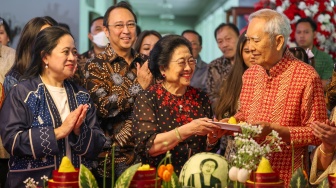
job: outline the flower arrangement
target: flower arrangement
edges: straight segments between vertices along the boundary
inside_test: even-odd
[[[262,157],[266,157],[272,152],[281,152],[281,147],[279,146],[283,143],[277,132],[273,130],[260,144],[254,139],[257,135],[261,133],[262,129],[261,125],[253,126],[246,123],[241,124],[242,133],[235,133],[235,146],[237,149],[237,153],[231,156],[231,167],[229,171],[229,176],[230,180],[237,182],[245,183],[248,179],[251,172],[252,171],[256,170],[257,166],[261,162]]]
[[[295,31],[295,25],[297,21],[301,18],[310,17],[316,21],[317,25],[317,32],[316,36],[314,40],[314,45],[318,47],[321,50],[331,55],[333,59],[336,59],[336,31],[335,27],[336,23],[336,5],[332,6],[333,0],[308,0],[304,1],[296,0],[261,0],[255,4],[255,9],[258,10],[264,8],[269,8],[274,9],[278,12],[283,13],[289,18],[292,30]],[[289,44],[290,47],[295,47],[295,33],[291,32]]]
[[[37,182],[32,178],[28,178],[22,183],[24,183],[26,188],[38,188],[38,186],[39,182]],[[48,181],[48,177],[46,176],[41,177],[42,181],[43,179],[43,185],[44,183],[43,188],[47,187],[46,186],[46,182]]]

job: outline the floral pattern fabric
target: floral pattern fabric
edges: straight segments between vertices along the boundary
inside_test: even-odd
[[[85,65],[84,69],[85,73],[84,86],[89,92],[97,108],[97,113],[101,126],[109,140],[109,144],[105,146],[104,151],[100,154],[98,163],[98,172],[102,177],[103,171],[105,154],[110,152],[112,143],[116,145],[115,154],[115,159],[116,165],[115,172],[117,177],[132,164],[135,158],[134,151],[134,143],[131,138],[132,134],[132,121],[131,116],[135,99],[138,93],[142,88],[137,80],[137,74],[136,63],[144,64],[146,56],[139,54],[132,50],[132,54],[134,58],[132,62],[128,64],[125,59],[121,57],[109,46],[107,46],[104,51],[88,61]],[[110,173],[108,173],[106,177],[110,177]],[[107,166],[112,166],[108,164]]]
[[[321,81],[316,71],[309,65],[297,60],[287,49],[283,57],[275,66],[270,69],[268,75],[265,69],[257,65],[250,68],[243,74],[243,84],[240,99],[240,106],[235,117],[240,120],[248,122],[259,122],[263,121],[278,124],[289,128],[290,138],[295,148],[294,167],[296,169],[301,166],[301,156],[303,155],[306,166],[308,162],[308,145],[316,145],[320,144],[320,140],[314,136],[309,124],[314,121],[324,122],[327,118],[325,101]],[[287,188],[292,174],[292,152],[290,144],[281,147],[283,152],[271,154],[270,161],[274,170],[280,172],[280,178],[285,181],[285,186]]]
[[[209,100],[205,93],[192,87],[188,87],[186,93],[182,96],[177,96],[173,95],[163,88],[161,84],[157,84],[152,86],[147,90],[140,93],[137,98],[134,108],[133,129],[135,141],[135,151],[142,163],[147,163],[153,166],[157,166],[165,154],[162,154],[155,157],[149,156],[148,152],[152,145],[157,134],[166,132],[188,123],[195,119],[206,117],[210,118],[212,117],[212,113]],[[172,162],[177,175],[179,173],[184,164],[192,154],[201,152],[205,152],[207,147],[206,142],[206,136],[193,135],[182,142],[169,151],[172,155]]]
[[[211,103],[215,103],[218,100],[219,90],[225,78],[226,78],[232,67],[230,61],[223,56],[221,56],[210,63],[208,67],[207,78],[206,83],[207,81],[206,89],[210,99]]]
[[[82,86],[84,84],[85,76],[85,66],[87,62],[94,58],[95,55],[92,47],[91,49],[84,53],[80,55],[78,55],[77,60],[77,69],[73,77],[74,82]]]

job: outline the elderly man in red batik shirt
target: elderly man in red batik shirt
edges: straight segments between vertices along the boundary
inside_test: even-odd
[[[314,121],[319,121],[323,122],[327,119],[326,108],[322,86],[319,76],[313,67],[295,58],[289,51],[286,46],[287,41],[290,33],[290,23],[286,16],[270,9],[264,9],[251,14],[249,18],[249,24],[246,35],[251,53],[255,60],[257,65],[253,66],[244,73],[243,78],[243,84],[240,99],[240,107],[235,117],[240,120],[255,124],[259,124],[263,126],[263,130],[260,136],[262,139],[273,130],[277,131],[282,138],[286,145],[282,147],[282,152],[272,154],[270,160],[272,167],[280,173],[280,178],[285,181],[285,187],[288,187],[292,174],[291,163],[292,159],[291,146],[292,141],[295,149],[295,155],[294,168],[296,169],[301,166],[301,155],[303,155],[305,160],[308,161],[308,155],[307,146],[320,144],[319,139],[314,136],[310,127],[310,123]]]

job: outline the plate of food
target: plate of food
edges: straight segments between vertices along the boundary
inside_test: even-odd
[[[221,127],[221,129],[229,130],[232,131],[237,132],[241,132],[241,126],[238,124],[233,124],[221,122],[209,121],[209,122],[217,125]]]

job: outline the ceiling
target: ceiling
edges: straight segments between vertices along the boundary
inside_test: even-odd
[[[149,16],[168,17],[173,15],[175,16],[199,16],[210,10],[216,4],[218,4],[227,0],[128,0],[136,14],[140,16]]]

